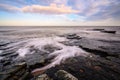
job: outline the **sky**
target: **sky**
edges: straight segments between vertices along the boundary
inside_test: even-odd
[[[0,0],[0,26],[120,26],[120,0]]]

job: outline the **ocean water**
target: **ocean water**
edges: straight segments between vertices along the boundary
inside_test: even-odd
[[[114,39],[114,40],[116,39],[118,40],[120,36],[120,27],[118,26],[104,26],[106,27],[102,26],[70,26],[72,27],[68,26],[67,27],[65,26],[42,26],[44,27],[40,26],[42,27],[36,26],[38,27],[34,26],[19,26],[15,27],[9,26],[5,27],[7,26],[1,26],[0,29],[0,38],[18,39],[23,38],[32,38],[45,37],[58,35],[72,33],[76,33],[80,35],[80,36],[94,38],[95,36],[95,38]],[[91,29],[99,29],[112,30],[114,31],[115,29],[116,33],[117,34],[110,34],[102,33],[98,31],[94,31]]]
[[[7,27],[3,26],[5,27],[0,27],[0,44],[7,44],[6,46],[2,46],[2,47],[0,50],[0,55],[3,51],[4,54],[4,50],[2,50],[2,48],[8,48],[7,52],[8,51],[14,51],[14,52],[19,54],[19,56],[14,60],[21,58],[25,58],[25,55],[29,54],[33,54],[36,52],[32,51],[31,52],[31,48],[34,48],[44,52],[47,52],[45,48],[47,46],[49,46],[56,49],[55,51],[48,54],[48,57],[54,56],[54,57],[51,61],[51,63],[47,65],[42,68],[38,69],[40,70],[43,69],[47,69],[59,64],[63,61],[64,61],[68,58],[78,56],[83,56],[85,57],[90,55],[91,54],[87,52],[77,46],[68,46],[61,43],[65,41],[70,41],[64,37],[59,37],[59,35],[70,34],[75,33],[80,36],[94,39],[105,40],[109,40],[120,41],[120,27],[110,26],[112,27],[103,27],[95,26],[97,27],[87,26],[80,26],[68,27],[64,26],[60,27],[60,26],[43,27],[39,27],[29,26],[25,27],[21,26],[17,27]],[[116,34],[105,33],[98,31],[92,30],[95,29],[102,29],[116,31]],[[1,60],[4,57],[0,57]],[[37,71],[36,69],[35,71]]]

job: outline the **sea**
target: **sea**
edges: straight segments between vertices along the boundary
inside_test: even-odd
[[[0,26],[0,39],[13,39],[30,38],[45,37],[59,35],[72,33],[76,33],[83,37],[98,38],[103,39],[101,38],[106,39],[111,39],[116,40],[120,39],[120,26]],[[116,34],[101,33],[101,32],[93,30],[94,29],[103,29],[112,31],[116,31]]]
[[[42,70],[48,69],[54,66],[58,65],[63,61],[71,57],[82,56],[86,57],[90,55],[90,53],[89,53],[77,46],[69,46],[62,43],[63,42],[67,42],[71,41],[64,37],[60,37],[67,34],[68,35],[76,34],[81,37],[90,39],[94,39],[108,41],[120,41],[120,27],[118,26],[1,26],[0,29],[0,55],[4,55],[15,54],[17,53],[19,55],[13,59],[12,61],[16,61],[15,62],[21,59],[23,59],[27,57],[26,55],[31,55],[31,53],[33,57],[35,53],[36,55],[36,49],[39,53],[41,51],[45,53],[50,53],[45,55],[47,55],[47,58],[54,57],[49,64],[39,69]],[[102,30],[109,31],[113,31],[116,33],[112,33],[102,32]],[[46,50],[46,47],[50,49],[51,49],[55,50],[51,52],[48,50]],[[0,56],[0,60],[1,60],[7,57],[5,56]],[[45,54],[38,53],[43,56]],[[41,56],[37,57],[35,57],[39,59]]]

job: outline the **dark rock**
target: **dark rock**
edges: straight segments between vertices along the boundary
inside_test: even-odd
[[[37,54],[30,54],[26,55],[25,60],[28,66],[34,66],[36,64],[43,64],[45,61],[45,57],[41,55],[36,53]]]
[[[9,49],[2,51],[2,53],[0,55],[1,56],[6,56],[12,54],[14,54],[16,50],[11,50],[13,49],[10,50]]]
[[[78,47],[82,48],[87,51],[93,53],[97,55],[97,54],[104,57],[109,56],[116,56],[116,57],[120,55],[120,45],[119,47],[120,44],[118,40],[118,42],[114,41],[108,42],[110,41],[102,41],[95,39],[85,38],[83,38],[79,40],[75,39],[77,40],[72,40],[69,42],[67,42],[63,43],[63,44],[71,46],[80,46]]]
[[[103,31],[105,29],[91,29],[94,31]]]
[[[0,72],[0,80],[17,80],[21,77],[19,76],[23,76],[22,75],[25,71],[26,67],[26,63],[21,63],[19,64],[14,66],[9,69],[5,69],[7,70],[5,71]]]
[[[56,47],[53,45],[45,45],[43,49],[49,53],[51,53],[57,50],[61,50],[61,48],[60,47]]]
[[[10,42],[11,41],[7,41],[3,40],[5,41],[0,41],[0,46],[5,46],[9,44]]]
[[[20,70],[21,69],[26,67],[26,63],[21,63],[14,66],[14,67],[9,69],[5,71],[0,73],[1,74],[11,74],[16,72]]]
[[[11,62],[9,61],[5,61],[3,64],[3,66],[9,65]]]
[[[71,74],[63,70],[59,70],[59,72],[58,70],[56,74],[55,72],[57,78],[59,79],[57,80],[79,80]]]
[[[76,36],[76,34],[74,33],[71,33],[67,34],[67,36]]]
[[[11,75],[9,74],[1,75],[0,73],[0,80],[8,80],[9,76]]]
[[[109,56],[105,58],[107,58],[107,59],[113,62],[118,63],[120,64],[120,59],[115,57]]]
[[[18,79],[20,80],[28,80],[30,72],[29,74],[29,72],[26,72],[22,75],[23,76]]]
[[[83,37],[77,36],[79,35],[72,33],[74,34],[67,34],[64,36],[68,39],[78,39],[78,40],[82,38]]]
[[[118,75],[120,74],[119,71],[120,71],[119,67],[120,65],[118,63],[112,62],[108,60],[107,60],[103,57],[104,58],[98,57],[95,58],[93,57],[84,58],[79,56],[80,57],[75,57],[76,60],[74,62],[71,58],[70,61],[68,59],[63,63],[60,65],[55,67],[48,70],[47,72],[50,76],[51,77],[56,80],[62,80],[60,79],[54,78],[55,75],[52,73],[55,73],[60,69],[64,70],[70,73],[80,80],[93,80],[91,79],[98,80],[119,80],[120,78]]]
[[[101,30],[101,32],[108,33],[110,33],[115,34],[116,32],[117,31],[105,30]]]

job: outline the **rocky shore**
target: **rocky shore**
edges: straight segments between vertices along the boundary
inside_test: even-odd
[[[63,44],[69,46],[77,46],[87,52],[90,53],[89,55],[85,57],[83,56],[79,56],[71,57],[64,61],[60,64],[46,70],[41,70],[34,72],[32,72],[34,69],[41,68],[49,64],[53,58],[55,56],[49,57],[48,58],[48,54],[54,52],[55,50],[59,50],[61,49],[53,46],[45,46],[44,49],[46,51],[41,51],[33,46],[30,46],[30,51],[34,53],[35,54],[27,54],[26,53],[25,58],[19,58],[18,56],[19,54],[15,51],[17,50],[25,44],[23,42],[22,44],[20,43],[16,45],[22,45],[18,47],[13,47],[14,45],[10,46],[11,43],[15,43],[20,41],[19,40],[17,41],[1,40],[0,43],[0,80],[120,80],[120,40],[110,40],[98,39],[86,37],[81,36],[75,33],[70,34],[59,35],[60,37],[64,37],[70,41],[66,41],[60,42]],[[93,31],[107,32],[107,34],[115,34],[115,31],[106,31],[102,29],[94,29]]]

